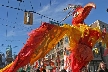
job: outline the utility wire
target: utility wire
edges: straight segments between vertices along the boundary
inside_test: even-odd
[[[1,4],[0,5],[0,6],[9,8],[21,11],[26,12],[31,12],[41,16],[49,19],[55,22],[60,22],[56,20],[46,16],[39,13],[35,11],[31,11],[23,10],[24,9],[14,7]]]

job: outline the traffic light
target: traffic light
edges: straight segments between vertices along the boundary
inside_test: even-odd
[[[32,25],[33,23],[33,13],[31,12],[25,11],[24,16],[24,24],[28,25]]]

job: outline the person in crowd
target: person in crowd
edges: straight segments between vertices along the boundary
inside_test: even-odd
[[[25,70],[21,70],[21,72],[27,72]]]
[[[39,68],[38,70],[37,68],[36,72],[40,72]]]
[[[98,72],[108,72],[108,68],[107,70],[106,66],[104,62],[100,62],[98,69]]]
[[[80,71],[81,72],[88,72],[88,71],[87,67],[83,67]]]
[[[61,72],[68,72],[64,69],[62,69]]]
[[[45,68],[44,70],[43,68],[42,72],[46,72]]]

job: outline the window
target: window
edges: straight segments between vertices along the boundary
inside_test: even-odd
[[[68,43],[68,37],[65,37],[65,43]]]
[[[60,42],[58,42],[57,47],[60,47]]]
[[[102,28],[106,27],[104,26],[103,24]]]

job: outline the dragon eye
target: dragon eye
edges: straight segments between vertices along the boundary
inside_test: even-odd
[[[73,17],[75,17],[79,15],[79,12],[75,12],[73,15]]]

